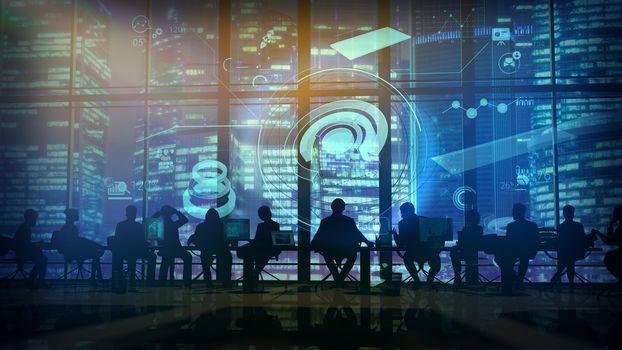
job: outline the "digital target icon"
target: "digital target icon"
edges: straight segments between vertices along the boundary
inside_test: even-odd
[[[226,166],[221,162],[214,160],[204,160],[194,165],[192,172],[192,179],[188,187],[184,192],[182,198],[185,211],[190,215],[199,219],[203,219],[207,211],[211,208],[215,208],[218,212],[221,218],[231,213],[235,207],[236,199],[236,195],[231,187],[231,183],[227,176],[228,174]],[[215,205],[219,199],[226,199],[222,205],[218,206]]]
[[[366,161],[377,160],[380,151],[386,142],[388,126],[384,114],[374,105],[365,101],[353,100],[340,100],[319,106],[308,114],[308,125],[303,135],[297,135],[294,144],[299,144],[299,152],[305,161],[311,161],[314,146],[318,140],[323,151],[335,155],[342,154],[352,150],[358,151],[362,159]]]
[[[468,204],[476,202],[469,197],[476,195],[476,191],[472,187],[468,186],[461,186],[456,189],[453,194],[452,200],[455,207],[464,212]]]

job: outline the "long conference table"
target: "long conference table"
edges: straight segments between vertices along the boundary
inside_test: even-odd
[[[357,249],[360,267],[359,282],[359,292],[363,294],[367,294],[371,292],[371,252],[387,252],[389,253],[404,251],[404,248],[395,246],[375,247],[370,247],[362,246]],[[283,252],[310,252],[314,250],[309,247],[293,246],[280,246],[277,248]],[[544,252],[550,256],[549,252],[554,251],[551,247],[542,245],[538,250],[540,252]],[[193,246],[181,246],[188,251],[200,251],[199,247]],[[440,252],[449,252],[453,247],[441,247],[435,249]],[[154,251],[158,251],[164,247],[158,246],[150,246],[149,249]],[[602,248],[589,248],[588,252],[598,252],[602,251]],[[57,250],[46,243],[43,250]],[[237,252],[241,247],[237,246],[228,248],[233,252]],[[65,279],[67,272],[67,265],[65,262]],[[104,250],[112,250],[108,247],[104,246]],[[242,281],[244,288],[244,278]],[[485,252],[486,254],[490,254],[489,252]]]

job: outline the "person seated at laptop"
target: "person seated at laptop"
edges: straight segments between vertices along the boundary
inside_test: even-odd
[[[216,279],[225,287],[229,287],[231,283],[232,255],[227,245],[225,234],[224,225],[220,218],[217,209],[211,208],[205,213],[205,221],[197,225],[195,232],[188,240],[188,245],[193,244],[200,248],[201,254],[201,262],[203,270],[203,276],[206,283],[207,287],[211,287],[211,266],[215,257],[218,263],[217,268]]]
[[[325,262],[333,277],[336,287],[342,286],[356,260],[357,250],[361,243],[364,243],[370,247],[373,247],[373,243],[368,240],[358,229],[354,220],[350,217],[343,215],[346,205],[342,198],[337,198],[331,204],[332,214],[322,220],[318,229],[311,243],[311,248],[323,255]],[[338,266],[342,266],[341,271],[339,270]]]
[[[407,202],[400,205],[400,213],[402,217],[398,224],[399,234],[393,229],[393,235],[398,247],[403,248],[405,251],[403,258],[405,267],[412,277],[414,284],[414,288],[420,288],[420,281],[418,277],[419,269],[422,269],[426,261],[429,266],[427,278],[427,284],[431,285],[441,268],[440,251],[433,247],[433,243],[421,241],[419,222],[419,217],[415,212],[414,204]],[[419,268],[414,265],[416,261]]]
[[[502,290],[504,294],[512,294],[514,289],[521,289],[528,267],[529,261],[534,258],[537,252],[539,244],[539,237],[538,228],[536,224],[525,219],[526,209],[525,205],[518,203],[513,206],[512,213],[514,221],[508,224],[505,239],[500,239],[497,245],[495,259],[501,271],[501,276]],[[518,260],[519,264],[518,271],[514,272],[514,265]]]
[[[465,216],[465,227],[460,231],[458,231],[458,240],[456,246],[451,249],[450,254],[452,265],[454,272],[454,286],[458,286],[462,285],[462,280],[461,276],[462,268],[462,260],[467,264],[466,271],[466,277],[467,283],[477,283],[477,275],[478,249],[480,246],[483,234],[483,229],[480,224],[480,214],[475,210],[469,210]]]
[[[181,258],[183,261],[183,283],[185,288],[191,288],[192,280],[191,272],[192,266],[192,257],[188,251],[182,247],[179,237],[179,228],[188,223],[188,218],[178,210],[168,205],[163,205],[159,211],[152,215],[152,219],[162,217],[164,225],[163,240],[158,242],[161,247],[160,254],[162,257],[159,273],[159,280],[163,282],[166,280],[170,269],[174,269],[174,262],[175,258]],[[175,215],[177,220],[172,220]]]
[[[89,280],[92,284],[96,284],[96,281],[103,281],[100,259],[104,252],[104,248],[96,242],[80,237],[76,223],[79,219],[79,212],[75,209],[70,208],[65,210],[66,222],[58,232],[58,236],[57,245],[60,251],[66,258],[77,260],[80,264],[85,260],[91,260],[92,264],[91,275]]]
[[[38,214],[34,209],[27,209],[24,213],[24,222],[18,228],[14,237],[14,246],[18,263],[22,264],[27,261],[34,261],[34,266],[28,277],[27,286],[32,289],[37,288],[50,288],[45,282],[45,278],[47,267],[48,258],[42,253],[42,242],[32,242],[32,229],[37,224]]]
[[[258,215],[262,222],[257,225],[255,236],[247,245],[241,247],[238,251],[238,256],[243,259],[245,268],[244,277],[248,279],[245,283],[246,287],[253,289],[257,283],[261,272],[269,262],[270,258],[277,256],[281,251],[273,246],[272,237],[272,232],[280,230],[280,225],[276,221],[272,220],[272,214],[271,209],[267,206],[261,206],[258,210]]]
[[[136,222],[137,212],[137,208],[133,205],[128,205],[125,210],[126,220],[120,222],[116,225],[113,243],[113,272],[118,273],[122,270],[123,260],[127,260],[128,268],[129,285],[132,289],[136,284],[136,259],[143,259],[147,261],[147,271],[146,278],[148,283],[151,284],[155,281],[155,268],[157,256],[152,251],[148,249],[148,243],[144,238],[144,230],[142,224]]]

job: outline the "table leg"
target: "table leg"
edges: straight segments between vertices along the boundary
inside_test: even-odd
[[[370,250],[367,248],[362,248],[359,253],[360,255],[360,292],[365,294],[370,293],[370,288],[371,280],[370,276],[371,272],[370,255]]]

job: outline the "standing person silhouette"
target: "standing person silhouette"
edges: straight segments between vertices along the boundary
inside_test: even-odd
[[[75,223],[79,220],[79,213],[76,209],[70,208],[65,210],[66,222],[59,231],[60,238],[59,243],[62,248],[60,250],[65,252],[63,254],[72,259],[76,259],[80,263],[85,260],[91,259],[92,265],[91,274],[89,281],[93,284],[103,280],[100,259],[104,252],[103,247],[94,241],[80,237],[78,229]]]
[[[223,286],[228,288],[231,282],[232,256],[227,245],[225,236],[224,225],[220,218],[216,209],[211,208],[206,212],[205,221],[197,225],[195,232],[188,240],[188,245],[193,244],[200,248],[201,252],[201,261],[203,272],[203,276],[207,287],[212,287],[211,272],[211,267],[215,255],[217,262],[217,279]]]
[[[539,240],[538,226],[534,223],[525,219],[526,207],[521,203],[517,203],[513,206],[512,213],[514,221],[508,224],[506,232],[507,246],[513,250],[514,260],[518,260],[519,264],[518,269],[514,280],[510,279],[507,283],[513,283],[515,288],[521,289],[528,267],[530,260],[534,258],[538,250]],[[512,275],[514,275],[513,265],[513,261],[508,271]]]
[[[419,217],[415,212],[414,204],[407,202],[400,205],[400,213],[402,217],[398,224],[399,234],[393,229],[393,236],[398,246],[405,249],[405,253],[403,258],[405,267],[412,277],[414,284],[414,288],[420,288],[420,281],[418,277],[419,270],[414,264],[416,261],[421,270],[425,262],[428,262],[429,268],[426,283],[431,286],[441,267],[440,255],[438,250],[432,248],[430,242],[422,242],[420,238]]]
[[[331,204],[332,214],[322,220],[318,229],[311,243],[312,248],[322,254],[327,265],[334,279],[336,288],[342,286],[356,260],[357,250],[361,243],[366,243],[369,247],[373,247],[373,243],[368,240],[358,229],[354,220],[350,217],[343,215],[346,204],[341,198],[337,198]],[[338,267],[345,260],[340,272]]]
[[[115,243],[113,265],[113,270],[120,271],[124,260],[128,261],[128,266],[129,284],[131,288],[135,287],[136,283],[135,273],[136,269],[136,259],[143,259],[147,261],[147,273],[146,278],[148,283],[152,284],[155,278],[156,255],[148,248],[148,243],[144,238],[144,229],[142,224],[136,222],[137,213],[137,209],[134,205],[130,205],[125,208],[126,216],[126,220],[120,222],[116,225],[115,234]]]
[[[586,239],[584,227],[581,223],[574,221],[575,208],[570,205],[565,205],[563,209],[564,222],[559,225],[558,232],[558,263],[557,270],[551,280],[552,283],[559,283],[565,269],[570,286],[573,288],[575,272],[575,261],[583,258],[585,251],[587,239]]]
[[[607,252],[604,259],[604,263],[606,267],[614,277],[616,277],[620,282],[622,279],[622,209],[622,204],[614,208],[612,217],[607,229],[607,235],[604,235],[599,232],[597,233],[603,242],[609,245],[616,245],[619,247]]]
[[[42,253],[42,242],[32,242],[32,229],[37,224],[38,214],[34,209],[27,209],[24,213],[24,222],[20,225],[15,233],[14,240],[14,245],[18,262],[22,264],[27,261],[34,261],[34,266],[29,275],[27,285],[30,289],[41,288],[50,288],[45,282],[48,258]]]
[[[187,223],[188,219],[184,214],[168,205],[163,205],[159,211],[152,215],[152,218],[162,217],[164,224],[163,240],[159,242],[161,248],[160,253],[162,256],[162,261],[160,266],[159,277],[159,281],[166,281],[169,269],[174,269],[174,258],[181,258],[183,261],[183,282],[185,288],[190,288],[192,281],[191,277],[192,259],[190,253],[183,248],[179,239],[179,228]],[[176,220],[173,220],[173,216],[177,216]]]
[[[462,266],[461,261],[465,261],[467,265],[466,270],[466,277],[467,283],[476,283],[478,276],[477,264],[478,256],[478,248],[480,247],[483,234],[483,229],[480,223],[480,214],[475,210],[469,210],[465,216],[465,225],[463,229],[458,232],[458,240],[456,246],[451,249],[450,254],[452,265],[454,272],[454,286],[458,286],[462,285],[462,277],[461,279]]]

